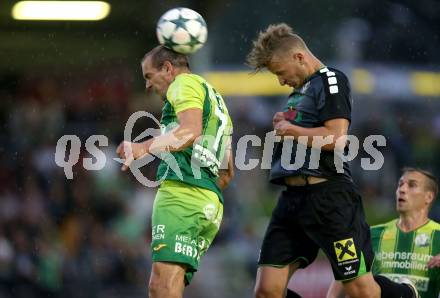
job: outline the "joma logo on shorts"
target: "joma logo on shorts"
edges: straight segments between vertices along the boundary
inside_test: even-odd
[[[154,251],[158,251],[164,247],[168,246],[167,245],[162,243],[163,244],[160,244],[154,247],[153,248]]]

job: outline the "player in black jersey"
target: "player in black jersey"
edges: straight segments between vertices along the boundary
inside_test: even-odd
[[[248,62],[256,71],[265,68],[277,76],[281,85],[289,85],[294,89],[288,100],[285,110],[274,115],[273,124],[277,135],[283,138],[276,148],[272,160],[270,182],[286,186],[274,210],[262,244],[255,291],[257,297],[284,297],[288,281],[297,268],[304,268],[314,261],[320,248],[324,251],[332,266],[335,279],[343,281],[345,292],[352,297],[417,297],[416,290],[406,285],[397,284],[383,277],[373,277],[370,271],[373,258],[368,224],[366,223],[361,198],[353,184],[348,164],[343,162],[344,154],[347,150],[346,137],[351,119],[351,99],[349,81],[341,71],[326,66],[310,52],[303,40],[286,24],[270,25],[265,31],[260,33],[248,57]]]

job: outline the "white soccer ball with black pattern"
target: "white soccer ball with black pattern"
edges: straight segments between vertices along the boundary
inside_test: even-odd
[[[207,39],[207,29],[206,22],[200,14],[193,10],[186,8],[174,8],[162,15],[157,24],[156,31],[158,40],[160,44],[176,52],[183,54],[193,54],[203,46]]]

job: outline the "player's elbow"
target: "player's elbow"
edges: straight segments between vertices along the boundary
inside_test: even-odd
[[[332,137],[331,142],[322,146],[322,149],[326,151],[343,151],[346,145],[347,141],[347,135],[345,134],[335,134],[330,136]]]
[[[233,169],[230,168],[226,170],[221,170],[219,171],[219,175],[217,183],[221,190],[224,190],[230,183],[234,176],[234,172]]]
[[[192,129],[191,145],[193,143],[197,140],[202,136],[202,128],[200,127],[196,127]]]
[[[347,134],[341,134],[343,133],[335,135],[333,150],[336,151],[343,151],[347,143]]]
[[[202,127],[198,125],[194,125],[192,126],[187,128],[187,129],[189,132],[189,140],[188,140],[190,144],[193,144],[202,134]]]
[[[234,178],[235,174],[233,170],[228,170],[226,176],[225,174],[224,179],[226,183],[227,186],[233,178]]]

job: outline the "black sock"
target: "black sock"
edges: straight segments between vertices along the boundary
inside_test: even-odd
[[[289,289],[287,289],[287,291],[286,298],[301,298],[301,296],[295,292]]]
[[[411,289],[407,286],[406,285],[394,282],[387,278],[383,276],[379,275],[375,275],[374,278],[375,280],[379,285],[381,289],[381,298],[413,298],[413,293]]]

